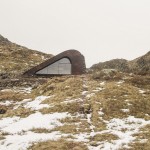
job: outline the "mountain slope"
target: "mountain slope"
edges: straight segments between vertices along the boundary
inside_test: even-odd
[[[114,60],[107,61],[102,63],[102,62],[99,63],[92,66],[91,68],[95,70],[110,69],[116,69],[120,71],[125,72],[129,71],[128,62],[127,60],[123,59],[112,59]]]
[[[26,70],[27,70],[33,66],[37,65],[42,62],[51,57],[53,56],[51,54],[47,54],[33,50],[27,48],[16,44],[11,42],[7,39],[0,35],[0,74],[7,74],[16,75],[20,74]]]
[[[102,62],[99,63],[92,66],[91,69],[94,70],[100,70],[98,71],[105,69],[115,69],[122,72],[129,72],[139,74],[150,74],[150,50],[148,53],[142,56],[131,61],[128,61],[124,59],[115,59],[108,61],[102,63]]]
[[[150,74],[150,50],[148,53],[143,56],[140,57],[128,62],[128,65],[131,71],[131,72],[135,72],[141,74]]]

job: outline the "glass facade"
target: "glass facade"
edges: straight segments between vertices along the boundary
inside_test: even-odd
[[[38,74],[71,74],[71,63],[69,59],[67,58],[63,58],[54,63],[42,69],[35,73]]]

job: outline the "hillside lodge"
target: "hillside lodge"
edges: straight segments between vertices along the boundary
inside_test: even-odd
[[[24,73],[25,76],[52,76],[69,75],[80,75],[85,73],[86,72],[86,68],[84,56],[78,51],[76,50],[67,50],[51,58],[40,64],[39,65],[32,68]]]

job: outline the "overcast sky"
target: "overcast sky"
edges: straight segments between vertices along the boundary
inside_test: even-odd
[[[96,63],[116,58],[124,58],[130,60],[144,54],[150,50],[150,0],[0,0],[0,34],[7,38],[11,41],[29,48],[53,54],[55,55],[65,50],[72,49],[77,49],[85,56],[86,62],[88,67]]]

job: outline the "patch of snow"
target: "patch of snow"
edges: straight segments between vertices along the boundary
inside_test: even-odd
[[[149,140],[147,139],[142,139],[138,142],[143,143],[145,143]]]
[[[128,109],[121,109],[121,111],[126,112],[124,113],[131,111]]]
[[[10,89],[5,89],[1,90],[1,92],[12,92],[14,90]]]
[[[87,95],[86,94],[86,98],[89,98],[95,95],[95,93],[91,93]]]
[[[140,89],[139,92],[140,94],[144,94],[145,92],[145,91]]]
[[[126,81],[120,80],[122,81],[117,82],[117,84],[122,84]]]
[[[131,106],[133,104],[127,103],[128,106]]]
[[[98,113],[100,116],[104,115],[103,111],[102,113],[102,107]]]
[[[102,150],[107,150],[109,149],[114,150],[118,150],[120,148],[129,148],[128,144],[135,140],[135,137],[133,137],[133,134],[138,133],[140,128],[144,127],[145,125],[150,124],[150,121],[145,121],[145,120],[140,118],[136,118],[133,116],[129,116],[128,118],[120,119],[115,118],[110,120],[111,121],[104,121],[107,125],[107,129],[108,130],[104,131],[118,136],[120,138],[116,140],[115,140],[110,143],[106,142],[107,141],[101,142],[101,144],[99,146],[94,149],[93,148],[95,147],[89,146],[89,149],[91,150],[98,150],[98,148]]]
[[[14,88],[14,90],[15,92],[26,93],[30,94],[32,91],[32,87],[26,87],[28,88],[21,87],[23,88]]]
[[[44,128],[50,130],[58,126],[62,126],[63,125],[59,120],[71,116],[66,112],[62,113],[44,114],[44,115],[39,112],[34,113],[36,114],[32,114],[26,118],[15,117],[11,118],[10,117],[1,119],[0,122],[0,129],[2,133],[8,133],[12,135],[6,135],[4,140],[1,140],[0,143],[0,150],[25,150],[30,146],[31,146],[33,142],[39,142],[49,140],[57,140],[57,139],[62,137],[63,136],[68,136],[59,132],[54,132],[46,134],[44,133],[34,133],[29,130],[40,128]]]
[[[47,108],[50,106],[47,104],[41,104],[42,102],[48,98],[50,98],[50,96],[39,96],[35,98],[36,99],[30,102],[28,102],[23,106],[26,108],[31,108],[33,110],[38,110],[43,108]]]
[[[87,88],[89,87],[85,84],[83,84],[83,88]]]
[[[103,88],[99,87],[98,86],[95,90],[91,90],[94,92],[98,92],[103,90]]]
[[[76,99],[72,99],[74,100],[67,99],[64,101],[60,103],[66,103],[64,104],[76,102],[80,102],[84,101],[80,98]]]
[[[18,117],[12,117],[14,118],[7,117],[9,118],[4,118],[0,120],[0,130],[16,122],[20,120],[20,118]]]
[[[81,142],[89,142],[89,139],[88,138],[90,137],[88,133],[79,133],[81,134],[72,135],[75,139],[72,141]]]
[[[4,89],[0,91],[3,92],[16,92],[25,93],[29,93],[27,94],[31,93],[32,89],[32,87],[24,88],[23,86],[22,88],[18,88],[10,89]]]
[[[65,86],[65,88],[69,88],[71,86]]]
[[[66,136],[68,135],[63,135],[59,132],[45,133],[35,133],[30,131],[28,132],[27,132],[23,135],[17,135],[19,134],[12,135],[8,135],[6,138],[6,139],[0,141],[0,149],[3,150],[26,150],[34,143],[50,140],[56,140],[62,137],[62,136]]]
[[[0,131],[7,132],[13,134],[17,134],[23,132],[21,131],[26,131],[30,130],[34,128],[41,128],[52,129],[57,126],[61,126],[63,124],[58,121],[60,119],[61,119],[65,118],[69,116],[67,113],[62,113],[46,114],[44,115],[39,112],[38,112],[34,114],[32,114],[26,118],[18,118],[20,119],[16,118],[17,117],[13,118],[4,118],[4,122],[2,119],[2,122],[0,126],[1,126],[4,128],[0,128],[2,130]],[[3,127],[3,121],[7,126]],[[17,121],[15,120],[17,119]],[[8,125],[7,124],[8,121]]]
[[[86,95],[88,92],[89,91],[84,91],[83,90],[82,95]]]
[[[103,86],[105,85],[105,82],[101,82],[100,85]]]
[[[126,97],[128,97],[128,95],[123,95]]]
[[[45,60],[45,57],[43,56],[41,56],[42,60]]]
[[[15,105],[13,109],[17,109],[22,105],[32,100],[33,99],[25,99],[19,102],[14,103],[14,105]]]
[[[14,101],[10,101],[6,100],[5,102],[0,102],[0,105],[9,106],[14,103],[12,102]]]
[[[92,124],[91,117],[92,115],[91,114],[87,114],[87,121],[90,126],[91,131],[90,136],[94,136],[95,135],[95,131],[94,130],[95,126],[93,125]]]

